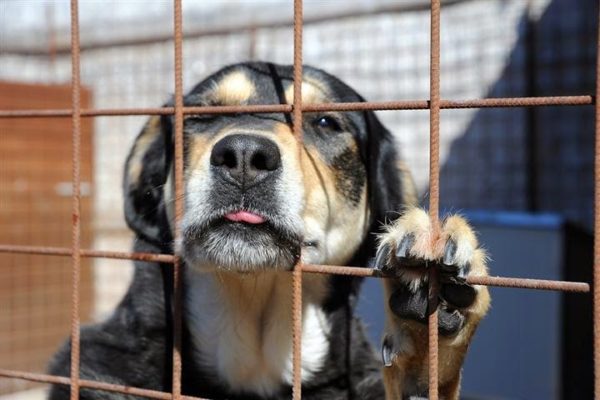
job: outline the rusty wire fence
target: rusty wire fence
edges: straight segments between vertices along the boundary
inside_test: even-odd
[[[303,18],[303,4],[301,0],[294,0],[293,36],[294,46],[294,104],[245,106],[183,107],[183,77],[182,52],[183,40],[181,0],[174,0],[174,74],[175,102],[173,107],[149,108],[81,108],[81,81],[78,0],[71,0],[71,60],[72,104],[70,109],[22,110],[0,110],[0,118],[72,118],[72,238],[70,247],[19,246],[0,244],[0,252],[54,256],[70,256],[72,261],[71,338],[72,342],[70,378],[12,370],[0,370],[0,376],[38,382],[71,385],[71,399],[77,399],[81,388],[96,389],[160,399],[192,398],[181,394],[181,260],[178,254],[148,254],[95,250],[82,247],[81,204],[81,132],[82,118],[106,116],[142,115],[175,115],[175,161],[176,221],[181,218],[183,211],[182,197],[183,191],[183,118],[184,114],[223,113],[259,113],[280,112],[293,114],[294,132],[298,140],[302,140],[302,113],[314,111],[401,110],[429,110],[430,129],[429,212],[434,225],[438,225],[440,190],[440,141],[440,113],[441,109],[494,108],[594,105],[596,114],[595,171],[595,205],[600,204],[600,108],[595,100],[600,94],[600,55],[596,63],[596,95],[536,97],[512,97],[465,100],[444,100],[440,95],[440,0],[431,0],[430,72],[430,99],[303,105],[301,101]],[[79,372],[79,342],[81,291],[81,258],[105,258],[156,261],[172,264],[174,273],[175,314],[173,350],[173,387],[170,393],[80,379]],[[373,270],[356,267],[298,264],[293,269],[293,367],[293,400],[301,399],[301,378],[300,373],[302,278],[303,273],[337,274],[368,277],[380,277]],[[472,277],[467,280],[472,284],[521,288],[578,292],[590,292],[590,283],[500,277]],[[595,239],[594,254],[594,371],[600,371],[600,328],[596,321],[600,312],[600,215],[596,209],[594,224]],[[429,399],[438,400],[437,315],[434,311],[429,319]],[[437,270],[431,270],[431,292],[437,292]],[[600,374],[595,375],[595,393],[600,395]]]

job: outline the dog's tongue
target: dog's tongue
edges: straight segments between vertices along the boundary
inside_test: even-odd
[[[236,222],[243,222],[251,224],[260,224],[265,222],[265,219],[261,216],[250,212],[244,211],[237,211],[239,212],[229,213],[224,216],[228,220]]]

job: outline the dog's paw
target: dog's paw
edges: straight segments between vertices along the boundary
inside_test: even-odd
[[[376,255],[374,268],[395,282],[394,289],[390,295],[390,306],[395,314],[405,318],[409,315],[418,320],[425,319],[427,310],[427,284],[430,267],[439,268],[441,285],[439,294],[440,300],[440,325],[447,318],[448,331],[454,331],[463,324],[463,316],[456,311],[468,308],[476,301],[477,290],[466,282],[467,275],[486,275],[485,262],[485,253],[478,246],[476,235],[465,219],[459,216],[450,216],[443,221],[439,234],[435,232],[428,215],[423,209],[413,208],[404,213],[399,219],[387,227],[387,231],[381,237],[380,244]]]

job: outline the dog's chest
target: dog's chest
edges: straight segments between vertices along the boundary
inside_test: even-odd
[[[292,337],[291,294],[288,274],[272,274],[256,277],[225,277],[213,274],[201,274],[190,272],[186,278],[186,320],[190,331],[195,360],[202,368],[213,372],[235,392],[252,392],[264,397],[277,392],[283,384],[292,384]],[[302,381],[310,380],[323,364],[329,350],[329,324],[323,312],[314,304],[304,304],[302,346]]]

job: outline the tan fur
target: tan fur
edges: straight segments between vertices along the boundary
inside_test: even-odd
[[[214,136],[210,138],[200,135],[191,136],[188,151],[188,162],[189,166],[186,172],[195,174],[204,173],[203,167],[206,163],[215,144],[226,136],[240,133],[266,137],[276,142],[281,151],[282,157],[293,162],[296,171],[300,168],[297,159],[294,155],[298,153],[297,146],[297,142],[289,132],[287,125],[281,123],[276,125],[274,131],[268,131],[244,127],[243,131],[239,131],[239,127],[232,125],[224,128]]]
[[[210,156],[210,151],[216,140],[210,140],[206,137],[201,135],[195,135],[190,137],[188,147],[188,167],[185,171],[186,174],[195,173],[204,173],[202,163],[205,158]]]
[[[345,197],[336,190],[335,183],[337,178],[330,168],[320,157],[317,151],[309,149],[303,158],[305,185],[307,189],[304,220],[317,224],[324,237],[321,241],[321,245],[326,253],[325,260],[327,264],[344,265],[356,251],[364,239],[368,228],[368,211],[366,186],[363,188],[358,205],[349,204]]]
[[[246,104],[249,99],[255,94],[255,87],[251,80],[246,75],[243,71],[238,71],[231,72],[214,85],[213,91],[210,96],[211,100],[217,104],[224,105],[241,105]]]
[[[403,204],[407,206],[416,206],[418,203],[418,197],[415,183],[408,167],[405,162],[401,160],[397,162],[397,169],[399,173],[400,178],[400,182],[403,192]]]
[[[336,177],[332,168],[325,162],[317,149],[313,147],[304,147],[299,151],[298,142],[294,137],[289,126],[283,123],[276,123],[271,131],[255,130],[245,128],[243,133],[267,137],[275,142],[280,150],[283,164],[300,173],[304,190],[304,205],[303,218],[306,228],[308,240],[319,239],[319,252],[307,248],[303,253],[304,263],[345,264],[360,245],[367,233],[369,216],[366,187],[362,191],[359,205],[350,205],[344,196],[337,192],[335,183]],[[186,168],[186,179],[192,174],[197,175],[207,174],[211,149],[220,140],[228,135],[238,133],[236,126],[228,126],[209,139],[201,135],[191,136],[188,148],[188,168]],[[304,280],[320,285],[326,278],[318,275],[307,275]],[[356,145],[351,139],[342,145],[357,150]]]
[[[276,142],[281,152],[283,164],[301,173],[305,193],[303,218],[305,222],[309,241],[311,233],[319,240],[321,248],[319,254],[312,254],[310,249],[305,252],[305,262],[340,264],[346,263],[359,246],[367,232],[368,211],[366,186],[361,194],[358,206],[350,205],[336,189],[335,172],[322,158],[317,148],[303,148],[299,151],[298,142],[294,137],[289,126],[283,123],[277,123],[271,131],[254,130],[245,128],[243,133],[267,137]],[[229,126],[209,139],[202,136],[192,136],[188,149],[188,165],[186,176],[193,174],[204,174],[209,165],[210,152],[214,145],[225,136],[236,133],[237,126]],[[234,71],[218,82],[212,95],[214,101],[227,104],[244,101],[253,94],[255,89],[252,83],[242,71]],[[303,103],[323,102],[326,98],[326,91],[320,83],[305,77],[302,87]],[[356,143],[348,137],[345,142],[340,144],[340,148],[352,148],[357,153]],[[293,85],[289,85],[284,93],[288,102],[293,102]]]
[[[440,232],[436,232],[425,211],[418,208],[409,208],[399,219],[388,228],[388,232],[382,236],[382,244],[391,244],[394,250],[402,237],[408,233],[412,233],[416,239],[410,254],[414,257],[432,261],[442,259],[446,243],[451,237],[457,244],[457,264],[469,263],[471,267],[470,275],[487,275],[485,252],[478,247],[477,238],[468,223],[461,216],[452,216],[443,221]],[[427,327],[415,322],[400,319],[386,306],[386,322],[385,333],[394,339],[397,354],[393,359],[392,367],[383,367],[384,384],[386,391],[386,400],[401,400],[402,391],[418,386],[426,388],[428,381],[428,356]],[[458,400],[460,384],[460,370],[470,341],[478,324],[489,308],[490,297],[486,286],[474,286],[479,293],[474,304],[464,311],[466,317],[465,326],[454,338],[439,337],[439,389],[440,397],[445,400]],[[384,279],[385,298],[390,298],[398,283],[394,280]],[[416,280],[423,278],[413,275],[408,278]],[[406,343],[407,337],[410,342]]]
[[[319,86],[314,82],[309,82],[305,80],[302,83],[301,91],[303,104],[313,104],[325,102],[326,98],[326,92]],[[285,91],[285,99],[288,104],[293,104],[294,98],[294,88],[293,84],[290,84]]]
[[[313,260],[309,258],[304,262],[317,262],[342,263],[348,260],[362,240],[362,235],[356,235],[357,231],[366,232],[366,188],[362,197],[361,214],[358,219],[355,214],[356,210],[349,209],[344,199],[336,193],[334,180],[331,172],[325,162],[321,158],[316,148],[308,149],[304,148],[299,152],[297,141],[294,137],[288,125],[281,123],[277,123],[272,131],[253,130],[245,128],[243,133],[266,137],[274,141],[281,151],[282,163],[297,171],[301,172],[305,194],[304,221],[311,221],[324,231],[326,235],[331,235],[333,230],[341,228],[344,233],[342,239],[333,242],[345,243],[345,245],[327,249],[326,259]],[[201,135],[191,136],[188,148],[188,167],[186,171],[186,176],[193,174],[206,175],[211,150],[217,142],[228,135],[238,133],[235,126],[229,126],[209,139]],[[318,275],[305,275],[304,280],[320,286],[325,281],[325,277]],[[347,221],[354,221],[348,225]],[[299,154],[302,154],[299,161]]]
[[[292,275],[281,271],[268,271],[258,274],[243,274],[221,271],[210,274],[200,274],[187,270],[186,278],[193,290],[187,293],[188,301],[207,312],[191,310],[187,322],[196,330],[206,330],[204,334],[192,337],[198,349],[205,349],[201,356],[220,361],[214,367],[227,379],[227,383],[235,390],[251,388],[264,396],[272,396],[280,382],[292,383],[292,339],[290,333],[292,329],[292,316],[289,311],[291,306]],[[305,278],[303,284],[302,380],[307,381],[316,373],[328,351],[325,338],[330,334],[330,325],[322,312],[318,308],[327,292],[323,279],[320,284]],[[218,335],[211,334],[215,326],[220,330]]]
[[[394,368],[383,368],[382,373],[386,391],[385,395],[387,400],[402,400],[403,387],[402,384],[404,380],[404,371],[406,370],[407,366],[399,361]]]
[[[304,262],[311,263],[342,264],[348,261],[360,244],[367,232],[368,211],[366,186],[363,190],[359,206],[351,206],[346,200],[336,189],[335,182],[336,177],[331,167],[322,158],[318,149],[311,147],[304,147],[299,151],[297,141],[294,137],[288,125],[282,123],[276,125],[272,133],[262,133],[276,142],[281,150],[282,159],[289,158],[289,165],[302,172],[302,184],[304,188],[304,204],[303,219],[305,223],[306,235],[308,240],[320,239],[320,254],[312,254],[310,249],[303,252]]]
[[[142,132],[136,140],[134,147],[131,153],[131,158],[129,163],[128,176],[128,181],[135,185],[139,180],[141,172],[143,168],[143,158],[151,144],[152,144],[161,132],[160,117],[158,116],[153,116],[148,121],[143,128]]]

